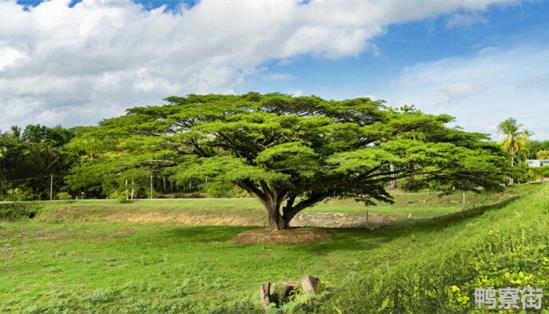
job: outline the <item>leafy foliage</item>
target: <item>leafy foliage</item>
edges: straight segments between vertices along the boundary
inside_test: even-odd
[[[549,150],[541,150],[536,153],[536,157],[539,159],[549,159]]]
[[[530,159],[534,159],[538,158],[536,154],[540,151],[549,151],[549,140],[542,141],[536,140],[529,140],[526,146],[527,157]]]
[[[54,189],[59,190],[63,183],[63,177],[73,164],[74,158],[64,150],[63,146],[73,138],[73,132],[58,126],[51,128],[39,125],[30,125],[23,129],[13,126],[9,132],[0,133],[0,194],[6,195],[8,191],[18,188],[27,190],[34,198],[45,199],[49,197],[50,183],[50,175],[54,175]]]
[[[162,137],[146,136],[139,133],[134,135],[129,131],[141,121],[131,121],[121,118],[116,124],[108,120],[101,123],[99,127],[82,127],[75,130],[77,136],[65,148],[74,155],[79,156],[79,161],[65,178],[67,189],[73,192],[86,192],[88,197],[108,197],[113,193],[125,189],[134,189],[136,196],[148,197],[148,188],[151,175],[158,175],[163,166],[174,164],[174,152],[155,147],[162,141]]]
[[[24,186],[19,186],[21,187],[12,188],[7,190],[5,196],[5,200],[8,201],[17,202],[21,201],[30,200],[32,197],[32,193],[30,189]]]
[[[529,168],[529,173],[531,177],[531,179],[538,180],[546,178],[549,178],[549,167],[545,166],[541,167],[537,167]]]
[[[463,190],[499,189],[507,173],[506,155],[497,145],[490,143],[485,135],[465,132],[456,128],[449,128],[444,125],[453,120],[450,116],[425,114],[410,106],[399,110],[386,107],[383,102],[362,98],[339,101],[327,100],[316,97],[293,97],[285,95],[248,93],[240,96],[210,95],[166,98],[168,105],[129,109],[128,115],[103,121],[100,126],[83,130],[70,145],[83,154],[81,166],[75,168],[67,180],[72,187],[98,186],[108,184],[116,186],[139,171],[168,174],[181,184],[198,178],[201,185],[229,182],[258,197],[269,212],[270,226],[274,228],[286,228],[293,217],[303,209],[330,197],[353,197],[368,204],[378,201],[391,201],[391,197],[384,187],[387,182],[412,176],[427,182],[436,182],[441,191]],[[114,174],[117,179],[105,180],[105,176]]]
[[[61,192],[56,194],[56,199],[59,200],[71,200],[72,198],[72,197],[69,193],[65,192]]]

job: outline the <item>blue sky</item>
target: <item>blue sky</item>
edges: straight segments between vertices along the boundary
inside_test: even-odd
[[[472,25],[459,25],[448,27],[448,20],[453,14],[440,16],[416,22],[406,23],[389,27],[385,34],[373,40],[378,52],[365,51],[357,56],[335,59],[316,58],[311,56],[301,56],[289,65],[274,61],[265,65],[270,71],[291,74],[293,80],[267,81],[259,79],[251,80],[238,90],[243,92],[250,89],[263,91],[280,90],[286,91],[299,90],[328,97],[341,98],[355,97],[359,95],[377,95],[387,82],[398,75],[405,67],[449,57],[463,56],[461,57],[474,56],[480,49],[487,47],[503,47],[511,45],[538,43],[542,44],[549,43],[549,1],[537,1],[508,6],[490,8],[478,16],[480,20]]]
[[[0,31],[0,101],[4,114],[0,121],[0,130],[12,124],[38,123],[71,125],[95,123],[102,118],[123,113],[127,107],[158,104],[165,96],[207,92],[242,93],[249,91],[278,92],[338,99],[366,96],[383,99],[393,106],[412,104],[427,112],[446,113],[456,116],[458,124],[469,130],[495,134],[496,123],[510,116],[516,117],[540,139],[549,137],[549,1],[488,0],[468,1],[384,1],[310,1],[300,4],[292,0],[238,1],[221,3],[217,1],[139,1],[137,5],[129,0],[86,0],[79,2],[56,0],[48,2],[8,0],[0,3],[0,24],[10,26]]]

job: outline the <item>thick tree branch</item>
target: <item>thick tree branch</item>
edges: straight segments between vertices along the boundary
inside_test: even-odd
[[[332,193],[328,192],[314,194],[308,198],[301,201],[294,206],[287,206],[295,202],[295,197],[290,201],[284,209],[283,215],[283,219],[286,227],[296,214],[308,207],[309,207],[323,200],[328,197]]]
[[[190,140],[192,145],[195,149],[195,150],[200,157],[208,157],[208,156],[205,152],[198,144],[195,140],[191,138]]]

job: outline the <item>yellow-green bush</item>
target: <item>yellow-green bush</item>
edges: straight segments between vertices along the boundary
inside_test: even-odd
[[[72,197],[69,193],[65,192],[61,192],[56,194],[56,199],[59,200],[71,200],[72,198]]]

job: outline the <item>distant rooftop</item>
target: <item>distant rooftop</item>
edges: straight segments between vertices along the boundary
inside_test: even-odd
[[[533,160],[528,160],[528,166],[531,167],[536,167],[549,166],[549,159],[535,159]]]

